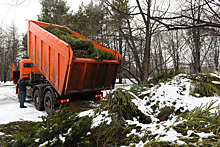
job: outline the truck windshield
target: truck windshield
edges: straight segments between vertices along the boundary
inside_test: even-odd
[[[31,63],[24,63],[24,68],[32,68],[33,66],[33,64]]]

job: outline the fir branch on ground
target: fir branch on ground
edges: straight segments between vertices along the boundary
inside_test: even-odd
[[[37,125],[38,122],[26,121],[18,121],[14,122],[11,122],[7,124],[1,124],[0,127],[0,132],[5,134],[1,135],[0,136],[0,144],[2,144],[2,142],[8,142],[16,138],[16,135],[20,133],[26,133],[26,134],[30,133],[34,126]]]
[[[92,141],[96,143],[96,146],[115,146],[128,145],[131,143],[137,143],[141,141],[141,140],[145,140],[147,138],[141,138],[137,135],[131,135],[127,136],[133,129],[138,130],[140,130],[140,128],[136,126],[130,125],[127,124],[126,120],[136,118],[141,122],[145,124],[147,124],[151,123],[151,118],[143,113],[138,108],[132,101],[136,97],[128,91],[120,88],[116,90],[107,94],[105,98],[108,102],[104,101],[100,104],[102,105],[96,109],[95,112],[94,118],[98,117],[103,113],[101,112],[107,111],[109,115],[105,116],[107,118],[111,118],[111,119],[110,123],[105,121],[102,121],[102,123],[95,127],[91,129],[92,136],[94,137],[94,141]]]
[[[131,94],[131,93],[124,89],[120,89],[120,88],[109,94],[106,97],[107,100],[108,98],[108,110],[110,113],[117,114],[117,116],[119,120],[123,119],[125,120],[132,119],[137,116],[139,116],[139,121],[143,123],[151,123],[151,118],[142,113],[138,108],[132,101],[134,99],[135,99],[134,95]]]
[[[29,130],[30,133],[17,133],[13,138],[14,140],[10,142],[6,142],[6,146],[19,146],[23,145],[30,146],[48,145],[55,146],[68,146],[68,144],[79,146],[133,146],[141,144],[143,146],[166,146],[170,147],[185,146],[220,146],[220,105],[215,106],[217,102],[211,102],[210,104],[202,105],[193,109],[181,109],[182,105],[188,107],[180,102],[185,98],[185,93],[189,94],[189,87],[191,80],[181,77],[183,75],[178,75],[172,80],[165,78],[165,83],[160,83],[151,88],[141,85],[136,85],[135,89],[130,90],[120,89],[110,91],[97,107],[92,110],[87,111],[86,115],[80,116],[75,113],[69,113],[64,110],[60,110],[51,116],[42,117],[43,122],[38,122],[36,126]],[[72,111],[82,111],[90,109],[90,107],[86,107],[82,107]],[[69,105],[69,107],[76,107],[76,105]],[[167,92],[163,87],[168,87]],[[208,78],[211,81],[218,79],[214,79]],[[177,98],[171,99],[172,95]],[[198,79],[204,80],[207,77]],[[170,86],[176,90],[171,89],[169,89]],[[209,74],[213,77],[219,77]],[[171,96],[167,94],[171,92]]]
[[[82,118],[76,117],[76,114],[72,114],[67,112],[64,110],[60,110],[56,112],[54,112],[54,115],[49,116],[43,116],[42,118],[42,122],[38,122],[38,124],[31,129],[30,129],[28,133],[22,132],[18,133],[15,137],[15,140],[13,140],[9,142],[4,142],[4,146],[8,147],[19,146],[43,146],[41,145],[48,146],[46,145],[53,146],[76,146],[80,145],[84,146],[91,144],[89,141],[89,137],[87,136],[87,132],[90,132],[91,120],[92,119],[88,117],[84,117]]]
[[[202,97],[206,96],[207,97],[216,95],[220,95],[220,84],[216,84],[215,82],[220,82],[220,77],[217,72],[207,72],[205,73],[199,73],[192,75],[188,76],[187,78],[191,79],[193,82],[192,81],[193,86],[191,88],[191,95],[198,97]]]
[[[188,145],[193,145],[191,144],[197,145],[210,146],[208,145],[216,146],[216,147],[220,145],[219,140],[220,142],[220,124],[219,126],[220,120],[220,105],[216,106],[218,107],[213,107],[213,104],[217,102],[212,102],[203,106],[203,105],[199,107],[194,108],[193,110],[186,113],[182,113],[177,120],[182,120],[182,123],[179,123],[172,128],[183,135],[184,136],[179,139],[183,141]],[[210,110],[214,110],[212,109],[217,110],[213,113],[211,113]],[[200,137],[200,134],[206,135],[204,137]]]
[[[163,82],[163,83],[168,81],[172,79],[174,78],[172,77],[174,77],[180,73],[179,71],[174,71],[176,70],[172,69],[168,71],[165,71],[155,76],[147,81],[146,87],[151,87],[156,86],[154,85],[161,83],[159,82]]]

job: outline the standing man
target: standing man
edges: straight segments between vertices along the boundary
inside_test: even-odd
[[[33,86],[26,81],[28,78],[24,78],[19,82],[18,89],[19,87],[20,101],[20,108],[27,108],[27,106],[24,106],[24,102],[26,98],[26,86],[31,86],[31,87]]]

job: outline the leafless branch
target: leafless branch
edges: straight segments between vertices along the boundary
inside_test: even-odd
[[[140,83],[140,81],[130,70],[125,67],[121,66],[121,68],[127,72],[139,83]]]
[[[170,55],[165,61],[158,65],[149,72],[149,76],[152,72],[153,74],[154,69],[155,70],[160,66],[166,63],[171,57]]]
[[[219,23],[209,22],[204,20],[196,19],[190,16],[188,16],[181,14],[182,15],[171,17],[157,17],[149,16],[150,18],[151,19],[161,24],[167,28],[168,30],[172,30],[187,29],[203,27],[209,27],[220,28],[220,24]],[[187,18],[187,19],[196,21],[200,22],[199,24],[195,25],[184,24],[174,25],[163,22],[162,20],[175,20],[180,19],[183,18]],[[107,0],[104,2],[113,9],[118,12],[124,15],[134,16],[137,15],[143,15],[141,16],[145,15],[147,16],[148,14],[143,12],[143,11],[136,13],[127,13],[119,10]]]

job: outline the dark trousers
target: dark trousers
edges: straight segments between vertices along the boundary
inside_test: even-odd
[[[24,106],[24,102],[26,97],[26,91],[19,91],[20,97],[20,105],[21,107]]]

